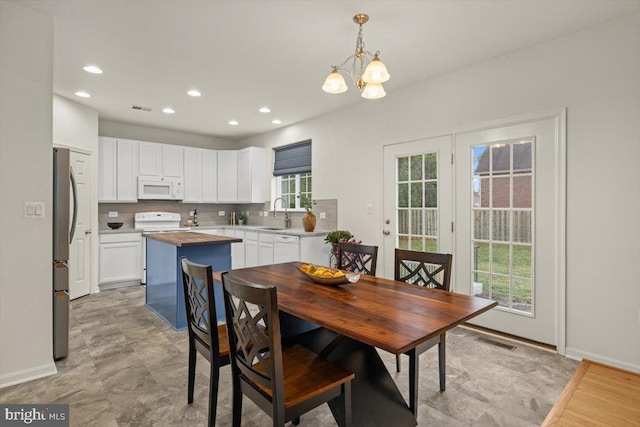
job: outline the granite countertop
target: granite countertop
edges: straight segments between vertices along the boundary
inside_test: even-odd
[[[128,233],[142,233],[141,229],[130,228],[126,228],[122,227],[118,229],[105,228],[107,229],[99,229],[98,232],[100,234],[107,234]]]
[[[228,225],[199,225],[199,226],[190,226],[192,232],[197,232],[198,230],[225,229],[234,229],[259,232],[264,233],[290,235],[303,237],[308,236],[325,236],[329,231],[320,231],[306,232],[301,228],[292,228],[288,229],[273,227],[253,225],[238,225],[234,226]],[[132,233],[142,233],[142,229],[128,228],[123,227],[115,230],[109,228],[103,229],[99,229],[99,234]]]
[[[316,230],[312,232],[306,232],[301,228],[290,228],[288,229],[275,227],[254,225],[237,225],[233,226],[229,225],[202,225],[195,227],[191,227],[191,231],[196,231],[199,229],[234,229],[259,232],[263,233],[280,234],[299,236],[303,237],[308,236],[324,236],[330,231],[320,231]]]
[[[242,242],[242,239],[236,238],[213,235],[206,234],[188,231],[182,232],[152,233],[147,234],[143,234],[143,237],[181,247],[188,246],[207,245],[227,243]]]

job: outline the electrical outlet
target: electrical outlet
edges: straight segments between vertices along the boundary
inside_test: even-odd
[[[108,217],[111,218],[117,218],[118,216],[118,212],[116,211],[109,211],[108,213]]]
[[[192,210],[190,211],[189,212],[189,216],[192,217],[194,216],[194,211]]]
[[[326,213],[322,212],[319,215],[320,219],[326,219]]]
[[[373,214],[373,204],[367,204],[366,207],[366,214]]]
[[[218,215],[220,216],[224,216],[226,215],[225,211],[218,211]]]

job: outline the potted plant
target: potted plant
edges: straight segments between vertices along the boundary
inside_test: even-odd
[[[244,213],[242,212],[238,214],[237,213],[236,218],[239,226],[240,225],[245,225],[246,219],[246,217]]]
[[[312,213],[312,208],[317,202],[304,194],[300,194],[296,196],[300,199],[300,206],[305,208],[306,212],[302,218],[303,227],[306,232],[310,232],[314,231],[316,224],[316,218],[313,212]]]
[[[359,244],[362,242],[355,239],[351,232],[344,230],[336,230],[328,233],[324,241],[332,245],[331,258],[332,258],[331,265],[335,267],[337,263],[339,253],[338,248],[338,244],[344,242]]]

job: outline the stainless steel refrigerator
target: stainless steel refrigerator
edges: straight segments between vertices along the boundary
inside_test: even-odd
[[[69,260],[70,246],[74,235],[77,216],[77,193],[73,170],[70,164],[70,150],[61,148],[53,148],[53,155],[53,353],[54,359],[58,360],[67,356],[68,352],[69,322]]]

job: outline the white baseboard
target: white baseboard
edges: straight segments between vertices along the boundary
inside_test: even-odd
[[[0,388],[6,387],[26,382],[52,375],[56,374],[57,370],[54,361],[49,362],[49,363],[25,370],[4,374],[0,376]]]
[[[578,360],[587,359],[591,361],[596,362],[613,367],[633,372],[640,374],[640,364],[636,364],[624,362],[619,360],[606,357],[595,354],[570,347],[566,347],[566,357]]]

